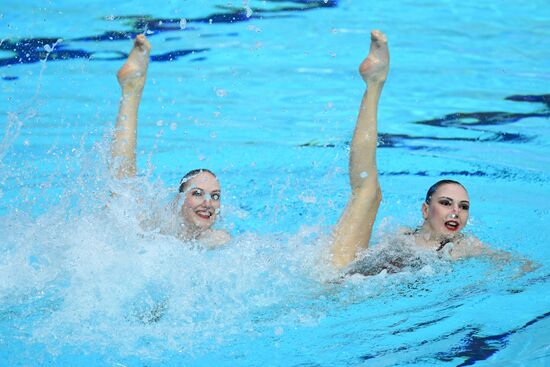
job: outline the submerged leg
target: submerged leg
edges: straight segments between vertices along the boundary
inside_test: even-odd
[[[336,226],[333,234],[332,255],[333,264],[339,268],[344,267],[354,260],[359,251],[367,248],[371,236],[374,223],[381,199],[381,192],[379,184],[376,162],[377,130],[377,112],[380,95],[389,70],[389,54],[386,37],[381,31],[372,31],[370,50],[366,59],[360,64],[359,72],[367,85],[367,89],[363,96],[351,144],[349,167],[349,171],[351,190],[351,197]]]
[[[125,63],[119,70],[117,74],[117,78],[122,90],[122,96],[120,102],[111,149],[113,170],[115,177],[120,178],[135,176],[136,170],[136,148],[137,118],[139,105],[145,83],[147,69],[149,62],[150,44],[144,35],[138,35],[135,39],[133,47]]]

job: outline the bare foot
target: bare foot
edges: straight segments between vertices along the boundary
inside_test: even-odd
[[[141,34],[135,37],[134,45],[126,61],[117,73],[118,81],[124,91],[129,92],[139,92],[144,88],[146,74],[149,61],[149,55],[151,46],[145,35]]]
[[[371,43],[369,53],[367,57],[360,65],[359,72],[366,83],[381,82],[385,82],[389,68],[389,54],[386,35],[377,30],[371,31]]]

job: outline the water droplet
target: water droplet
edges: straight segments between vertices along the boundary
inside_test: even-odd
[[[368,175],[369,174],[365,171],[364,171],[360,173],[360,177],[362,178],[366,178]]]
[[[298,197],[303,203],[310,204],[314,204],[317,202],[317,198],[313,195],[309,195],[302,194],[298,195]]]
[[[227,91],[223,89],[216,89],[215,91],[217,96],[222,97],[226,97],[227,95]]]
[[[186,28],[187,24],[187,20],[185,18],[181,18],[179,24],[181,30],[182,28],[182,30]]]

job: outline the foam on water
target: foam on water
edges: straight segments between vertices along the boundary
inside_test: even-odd
[[[396,275],[383,271],[373,276],[352,275],[343,278],[328,266],[326,228],[303,228],[300,232],[278,235],[245,233],[217,250],[206,250],[197,243],[186,243],[156,230],[146,230],[139,224],[142,212],[156,208],[160,210],[171,194],[159,183],[149,184],[139,179],[142,198],[136,201],[131,190],[109,200],[108,206],[92,204],[97,198],[84,200],[82,206],[68,207],[62,204],[37,217],[21,213],[11,213],[3,218],[1,232],[11,234],[1,247],[0,277],[4,280],[0,289],[2,328],[8,331],[2,339],[23,341],[27,353],[42,345],[54,359],[71,353],[103,355],[118,361],[133,358],[152,362],[175,357],[182,361],[204,361],[207,356],[221,356],[231,350],[249,359],[256,349],[273,345],[294,350],[289,344],[294,339],[303,349],[329,331],[331,323],[344,323],[333,330],[335,343],[350,352],[356,340],[376,338],[386,334],[407,335],[416,340],[423,321],[428,324],[451,318],[462,308],[501,292],[506,295],[511,279],[506,264],[500,269],[483,259],[455,265],[428,255],[420,268],[407,268]],[[383,259],[395,253],[384,251],[384,240],[391,242],[388,233],[381,233],[382,241],[373,251]],[[374,343],[371,352],[389,363],[384,354],[391,352],[385,344]],[[370,320],[358,329],[357,320]],[[425,355],[419,346],[416,354]],[[301,360],[297,354],[294,358],[296,363]],[[247,343],[257,346],[251,350]]]
[[[312,241],[310,237],[317,229],[304,229],[301,233],[284,238],[246,234],[238,237],[225,247],[212,251],[204,250],[199,243],[184,243],[172,236],[163,234],[157,229],[146,230],[140,223],[145,213],[153,213],[168,221],[173,214],[167,207],[173,193],[158,182],[152,183],[141,177],[132,183],[133,189],[103,178],[104,189],[98,192],[98,177],[77,177],[59,203],[36,217],[17,208],[3,217],[0,232],[8,235],[1,245],[0,296],[4,313],[14,313],[8,318],[35,342],[47,344],[54,352],[67,345],[99,350],[113,348],[123,355],[131,353],[157,354],[167,350],[198,353],[212,347],[212,342],[220,343],[233,338],[244,330],[253,331],[263,326],[262,318],[269,325],[280,317],[278,309],[297,293],[317,291],[320,285],[315,279],[313,262],[318,263],[322,241]],[[32,323],[15,315],[36,307]],[[110,189],[118,192],[114,198],[109,195]]]
[[[275,234],[255,234],[249,231],[237,236],[228,244],[216,250],[207,250],[198,242],[183,242],[157,228],[143,227],[143,220],[155,215],[160,223],[172,221],[174,217],[170,204],[175,193],[161,182],[145,176],[126,182],[112,182],[105,164],[106,149],[98,145],[95,152],[80,155],[82,173],[68,184],[59,202],[40,214],[33,214],[20,203],[1,219],[0,232],[8,234],[1,246],[0,295],[4,325],[12,330],[14,339],[23,338],[30,344],[44,345],[52,355],[61,354],[68,346],[72,350],[156,359],[169,354],[184,356],[204,356],[210,351],[237,344],[245,336],[251,338],[263,336],[280,337],[286,330],[314,326],[343,305],[360,303],[375,298],[387,299],[389,293],[407,294],[411,285],[450,270],[449,264],[427,257],[422,268],[409,269],[399,274],[389,274],[384,271],[373,277],[355,276],[344,278],[331,267],[328,257],[328,229],[323,227],[304,227],[297,233]],[[387,258],[395,253],[385,251],[382,243],[376,253]],[[381,232],[382,241],[389,236]]]

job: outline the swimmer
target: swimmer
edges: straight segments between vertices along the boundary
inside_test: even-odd
[[[389,69],[389,54],[386,37],[381,31],[372,31],[370,50],[366,59],[360,64],[359,72],[367,87],[362,99],[356,125],[351,144],[349,166],[349,178],[351,186],[351,195],[347,205],[334,230],[331,252],[333,265],[341,270],[356,260],[359,254],[368,248],[374,223],[382,197],[378,176],[376,161],[377,131],[377,111],[379,100]],[[500,260],[511,260],[510,254],[490,249],[473,236],[466,236],[461,232],[468,222],[470,204],[468,194],[463,185],[456,181],[443,180],[434,184],[428,191],[421,209],[424,221],[418,229],[404,231],[400,234],[413,239],[413,243],[420,248],[437,252],[444,250],[454,260],[472,256],[487,255]],[[532,270],[532,262],[524,261],[522,271]]]
[[[135,38],[133,47],[126,61],[116,74],[122,93],[111,149],[112,160],[111,164],[114,177],[121,179],[134,177],[136,173],[136,152],[138,111],[146,79],[151,46],[145,35],[141,34]],[[221,185],[213,172],[207,169],[194,169],[184,175],[180,183],[178,191],[172,203],[173,211],[180,225],[174,235],[184,241],[199,240],[209,247],[215,247],[229,242],[231,236],[226,231],[212,228],[219,214],[221,201]]]

